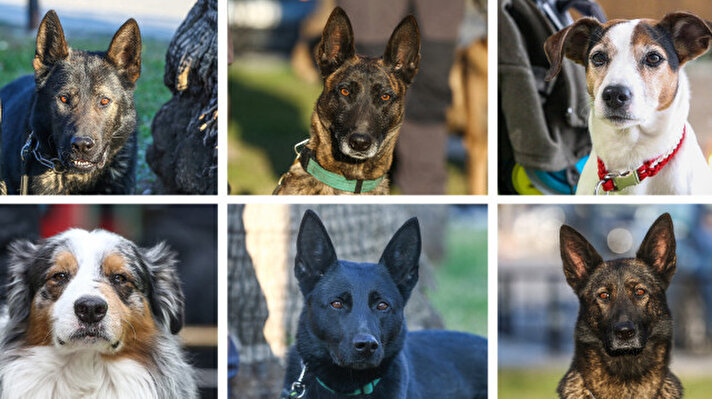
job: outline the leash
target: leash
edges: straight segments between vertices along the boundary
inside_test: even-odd
[[[306,172],[321,182],[329,186],[338,190],[350,192],[358,194],[372,191],[376,189],[386,176],[384,175],[374,180],[348,179],[341,175],[325,169],[320,165],[316,159],[312,150],[306,146],[309,140],[307,139],[295,145],[294,149],[297,154],[297,159],[300,163]],[[303,146],[300,151],[299,148],[300,146]]]
[[[630,170],[622,172],[612,172],[607,170],[603,161],[598,157],[598,173],[599,181],[596,186],[594,191],[594,195],[598,195],[601,189],[607,193],[614,191],[620,191],[628,187],[633,186],[638,184],[648,177],[653,177],[673,158],[680,149],[686,135],[686,124],[680,139],[676,146],[669,152],[658,157],[644,162],[641,166],[634,170]]]
[[[306,393],[306,387],[303,382],[306,371],[306,365],[300,361],[302,367],[298,379],[292,383],[289,390],[283,390],[280,399],[296,399],[303,398]],[[380,382],[381,378],[378,378],[357,389],[350,393],[340,393],[327,386],[322,380],[317,377],[315,377],[318,384],[329,392],[336,395],[350,396],[367,395],[372,394],[376,386]]]
[[[34,131],[31,130],[28,135],[27,139],[20,152],[21,159],[22,163],[21,170],[20,195],[28,195],[29,189],[29,156],[31,155],[42,165],[52,170],[56,173],[65,173],[60,158],[45,158],[39,150],[39,140],[35,139]],[[32,144],[34,141],[34,148]]]

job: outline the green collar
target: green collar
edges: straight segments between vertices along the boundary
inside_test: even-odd
[[[380,378],[378,378],[361,387],[357,389],[351,393],[347,393],[342,395],[348,396],[367,395],[372,394],[376,385],[380,382]],[[317,382],[326,390],[333,394],[340,394],[329,387],[317,377],[316,378]]]
[[[384,178],[385,175],[373,180],[355,180],[347,179],[341,175],[327,170],[322,167],[313,156],[311,149],[304,147],[299,154],[298,158],[304,170],[309,174],[321,182],[333,188],[343,191],[357,193],[362,193],[371,191],[377,188]]]

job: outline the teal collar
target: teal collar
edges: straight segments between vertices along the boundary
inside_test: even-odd
[[[338,190],[356,193],[363,193],[375,190],[383,180],[385,175],[373,180],[368,180],[348,179],[341,175],[324,169],[317,161],[313,155],[312,150],[305,146],[299,153],[298,159],[306,172],[321,182],[329,186]]]
[[[372,394],[376,386],[380,381],[379,377],[360,388],[358,388],[354,391],[350,393],[341,394],[347,396],[367,395]],[[333,394],[340,394],[329,387],[322,381],[317,377],[316,378],[317,382],[326,390]]]

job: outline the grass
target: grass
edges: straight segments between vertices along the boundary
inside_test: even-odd
[[[487,336],[487,230],[474,231],[470,228],[462,227],[449,227],[446,236],[446,252],[447,256],[441,267],[436,270],[437,289],[429,293],[433,305],[443,317],[446,328],[454,330],[465,331],[481,335]]]
[[[533,399],[550,399],[556,397],[555,391],[559,381],[565,373],[565,369],[557,370],[552,370],[548,369],[542,370],[500,369],[498,375],[498,398],[503,399],[518,399],[522,398]],[[712,391],[712,378],[696,377],[688,377],[678,374],[685,390],[685,399],[702,399],[709,398]]]
[[[138,114],[138,135],[139,143],[137,177],[137,192],[141,192],[150,187],[155,180],[155,176],[146,163],[145,156],[146,148],[153,142],[150,130],[152,119],[160,107],[171,98],[171,92],[163,85],[165,54],[168,46],[168,42],[143,37],[142,68],[142,73],[137,83],[135,94],[135,101]],[[28,32],[23,29],[0,24],[0,85],[4,85],[21,76],[33,73],[32,64],[35,48],[35,32]],[[82,36],[70,35],[67,39],[70,46],[78,49],[97,50],[104,50],[108,48],[112,35],[93,34]]]
[[[230,67],[228,75],[229,80],[230,116],[228,128],[228,180],[233,194],[271,194],[280,176],[285,173],[294,160],[296,155],[292,149],[295,144],[309,137],[310,120],[315,102],[321,91],[321,83],[307,83],[295,76],[287,60],[259,58],[251,59],[239,59]],[[447,191],[451,194],[466,194],[466,182],[462,168],[454,165],[448,165],[448,176]],[[396,186],[392,192],[399,192]]]

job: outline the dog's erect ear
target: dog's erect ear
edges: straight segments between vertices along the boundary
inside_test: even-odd
[[[33,66],[37,80],[41,81],[43,77],[51,68],[56,63],[68,57],[68,48],[62,26],[58,17],[54,10],[50,10],[46,14],[40,24],[36,40],[36,48]]]
[[[321,73],[324,78],[332,73],[342,65],[347,60],[355,55],[354,38],[352,27],[349,19],[344,10],[337,6],[332,12],[327,22],[323,31],[321,40],[317,46],[315,54],[317,63]]]
[[[184,297],[180,281],[175,270],[175,265],[177,262],[175,253],[166,246],[165,243],[160,243],[151,248],[139,250],[149,270],[152,288],[150,302],[154,315],[161,325],[167,327],[172,334],[177,334],[183,326],[184,322]]]
[[[114,36],[107,52],[106,59],[119,69],[120,73],[133,83],[139,78],[141,70],[141,51],[142,47],[140,31],[137,22],[133,19],[129,19],[121,26]]]
[[[299,283],[300,289],[305,295],[312,290],[317,281],[332,267],[337,263],[337,257],[333,245],[325,228],[318,216],[312,210],[307,210],[303,216],[297,238],[297,249],[295,261],[295,275]]]
[[[676,269],[676,244],[672,219],[668,213],[663,213],[653,224],[648,231],[636,255],[640,259],[647,263],[663,280],[666,288],[671,281]]]
[[[386,267],[402,295],[406,301],[409,297],[411,292],[418,280],[419,261],[421,250],[421,238],[418,220],[414,217],[405,222],[393,236],[384,251],[380,259],[379,263]]]
[[[712,38],[712,29],[709,23],[691,13],[677,12],[668,14],[658,23],[658,27],[669,33],[674,45],[677,56],[681,65],[696,58],[706,52],[710,46]]]
[[[579,233],[571,227],[566,225],[562,225],[560,231],[560,248],[564,271],[568,284],[577,292],[583,287],[583,283],[593,270],[604,261],[592,245]]]
[[[9,281],[7,297],[9,314],[10,318],[15,324],[24,321],[29,315],[33,295],[32,288],[32,284],[29,277],[30,268],[36,258],[39,247],[31,242],[26,240],[19,240],[11,243],[8,248]]]
[[[561,70],[564,56],[582,65],[586,66],[587,53],[592,32],[596,29],[601,27],[601,24],[594,18],[585,17],[578,20],[573,24],[554,34],[547,39],[544,44],[544,49],[551,66],[546,76],[546,81],[552,80]]]
[[[385,51],[383,58],[385,63],[391,67],[396,75],[400,77],[405,82],[410,84],[417,73],[420,60],[420,37],[419,28],[416,19],[411,15],[404,18],[396,28],[392,34]]]

